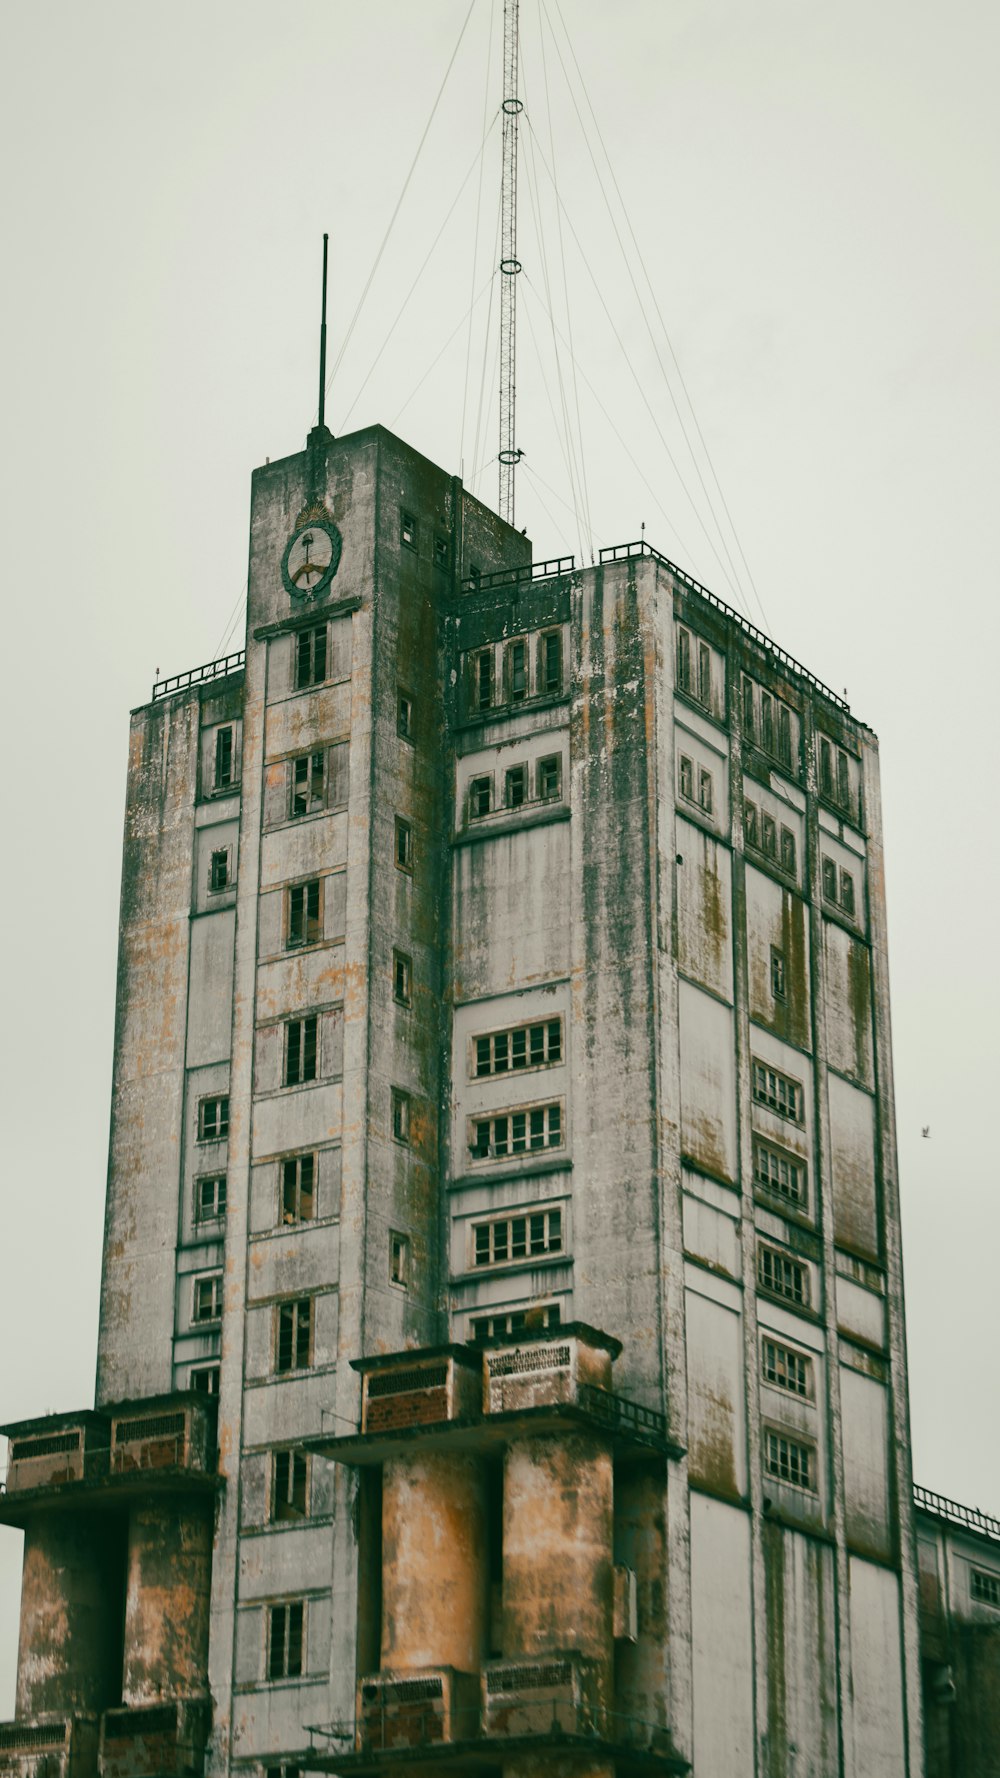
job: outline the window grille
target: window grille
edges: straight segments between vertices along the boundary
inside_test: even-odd
[[[815,1449],[809,1445],[768,1429],[765,1435],[765,1467],[768,1474],[785,1483],[810,1492],[816,1492]]]
[[[761,1245],[758,1250],[758,1282],[761,1288],[773,1296],[800,1306],[809,1306],[809,1277],[807,1267],[776,1249]]]
[[[755,1102],[798,1124],[802,1124],[804,1120],[804,1096],[802,1084],[755,1058],[752,1063],[752,1095]]]
[[[776,1341],[766,1338],[762,1342],[762,1374],[764,1381],[773,1386],[808,1399],[812,1396],[811,1372],[813,1367],[810,1358]]]
[[[795,1205],[801,1205],[805,1198],[805,1168],[799,1161],[755,1137],[753,1145],[754,1178],[757,1185]]]

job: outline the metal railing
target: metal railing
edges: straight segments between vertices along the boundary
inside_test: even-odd
[[[567,1694],[541,1697],[512,1693],[493,1704],[502,1713],[501,1719],[487,1723],[480,1705],[438,1708],[419,1705],[364,1709],[358,1719],[358,1736],[362,1749],[381,1752],[481,1741],[501,1743],[506,1740],[584,1738],[608,1745],[655,1748],[668,1740],[669,1731],[662,1725]],[[349,1731],[344,1724],[308,1726],[310,1735],[346,1741]]]
[[[512,568],[492,571],[484,574],[468,576],[461,581],[462,592],[478,591],[515,586],[521,583],[556,577],[573,572],[576,558],[571,554]]]
[[[978,1532],[1000,1542],[1000,1519],[987,1514],[976,1508],[968,1507],[915,1484],[913,1492],[915,1507],[929,1512],[950,1522]]]
[[[746,618],[644,540],[600,548],[599,563],[611,562],[638,556],[650,556],[665,567],[688,588],[708,601],[725,615],[731,619],[767,653],[797,676],[805,680],[826,699],[840,709],[849,711],[849,704]]]
[[[638,1433],[643,1436],[665,1439],[667,1435],[667,1422],[664,1414],[591,1384],[581,1382],[577,1386],[578,1401],[592,1416],[614,1431]]]
[[[153,686],[151,698],[155,701],[198,683],[223,678],[243,670],[245,666],[245,650],[241,650],[220,659],[158,681]]]

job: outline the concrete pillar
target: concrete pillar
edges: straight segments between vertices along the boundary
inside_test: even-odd
[[[23,1560],[19,1652],[15,1709],[17,1717],[30,1719],[42,1713],[96,1712],[120,1702],[121,1675],[124,1527],[110,1515],[61,1513],[42,1514],[26,1527]]]
[[[485,1479],[482,1464],[472,1456],[415,1453],[386,1463],[383,1472],[382,1529],[382,1612],[381,1667],[406,1670],[447,1665],[465,1673],[479,1670],[488,1641],[488,1550]]]
[[[138,1705],[169,1697],[204,1694],[208,1688],[207,1671],[213,1528],[213,1509],[201,1503],[177,1510],[171,1505],[134,1507],[129,1519],[125,1623],[123,1702]]]

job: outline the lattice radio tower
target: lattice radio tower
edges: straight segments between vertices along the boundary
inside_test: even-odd
[[[518,0],[504,0],[504,89],[502,105],[502,215],[500,271],[501,277],[499,512],[501,517],[513,526],[515,513],[515,468],[522,454],[515,446],[516,353],[516,278],[521,269],[516,250],[518,116],[522,109],[518,94]]]

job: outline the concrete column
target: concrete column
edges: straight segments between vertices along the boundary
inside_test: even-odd
[[[475,1457],[418,1453],[385,1463],[383,1475],[382,1532],[382,1610],[381,1667],[406,1670],[448,1665],[462,1672],[478,1671],[488,1642],[488,1551],[485,1480],[481,1464]]]
[[[40,1714],[102,1710],[121,1701],[121,1631],[123,1596],[123,1527],[118,1520],[94,1514],[54,1513],[38,1517],[25,1529],[19,1651],[15,1709],[17,1717],[30,1719]]]
[[[213,1528],[212,1509],[200,1503],[179,1511],[168,1505],[134,1507],[129,1520],[125,1623],[123,1702],[139,1706],[165,1697],[198,1695],[206,1692]]]

